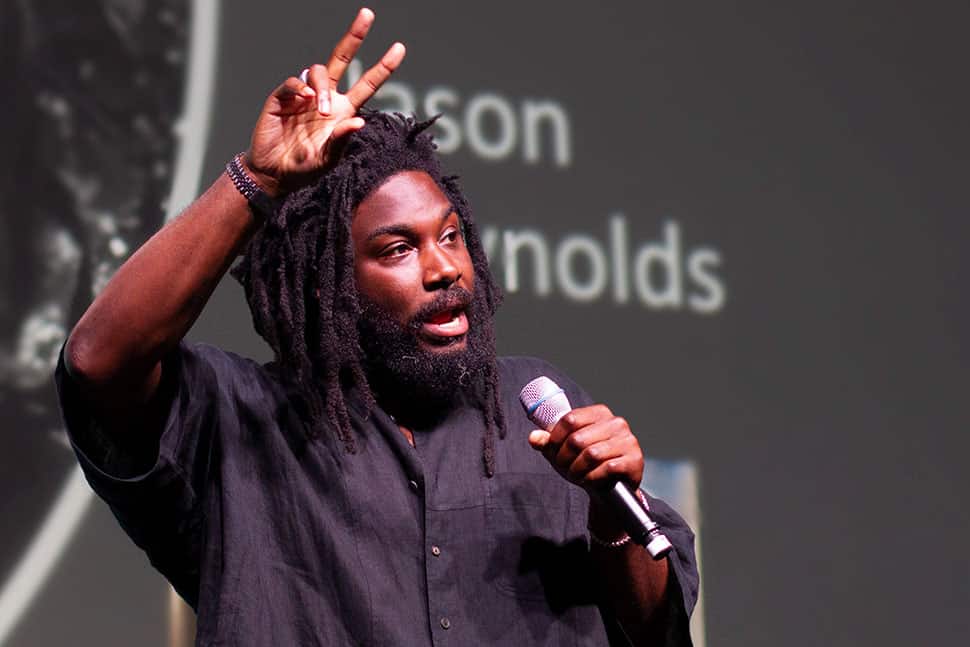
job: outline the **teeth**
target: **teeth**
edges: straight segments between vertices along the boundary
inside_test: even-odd
[[[456,314],[451,320],[438,326],[445,329],[455,328],[458,324],[459,317]]]
[[[438,330],[438,334],[446,335],[457,331],[462,327],[461,318],[461,311],[452,311],[450,314],[451,318],[450,320],[440,323],[429,324]]]

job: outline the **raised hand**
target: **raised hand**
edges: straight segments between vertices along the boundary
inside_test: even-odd
[[[336,45],[326,65],[314,64],[306,72],[304,80],[295,76],[289,78],[268,97],[255,126],[245,162],[253,176],[268,194],[277,196],[305,185],[331,164],[341,141],[351,133],[363,127],[364,121],[355,114],[390,76],[403,60],[406,48],[400,43],[394,43],[376,65],[367,70],[345,94],[337,92],[337,84],[362,43],[374,21],[374,12],[365,8],[360,10],[347,32]]]
[[[530,434],[529,441],[533,448],[541,452],[555,469],[565,478],[591,492],[611,484],[619,478],[635,488],[639,486],[644,465],[643,453],[626,420],[616,416],[604,404],[574,409],[561,418],[551,432],[536,430]]]

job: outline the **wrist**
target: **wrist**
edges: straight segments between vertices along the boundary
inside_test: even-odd
[[[248,150],[240,154],[239,161],[245,171],[257,185],[269,198],[274,199],[282,197],[283,192],[279,180],[273,176],[256,167],[253,163],[251,154]]]
[[[259,223],[264,222],[274,214],[278,208],[281,200],[268,193],[257,181],[250,170],[244,163],[245,153],[239,153],[226,164],[226,173],[239,193],[247,200],[251,212]]]
[[[587,527],[591,539],[591,543],[609,548],[618,548],[631,542],[631,537],[623,526],[617,520],[616,515],[609,506],[605,504],[596,496],[590,496]],[[649,505],[641,489],[632,490],[640,504],[645,510],[649,510]]]
[[[587,528],[592,536],[600,541],[596,543],[611,543],[620,540],[628,536],[625,530],[616,520],[610,509],[595,497],[590,497]]]

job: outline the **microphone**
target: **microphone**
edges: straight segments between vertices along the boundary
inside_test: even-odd
[[[647,512],[625,483],[618,481],[597,496],[609,507],[633,541],[645,547],[655,561],[661,559],[672,549],[672,544],[662,533],[658,525],[650,519]],[[563,390],[552,380],[545,376],[540,376],[527,384],[520,392],[519,399],[529,419],[540,428],[550,431],[563,416],[569,412],[572,408]]]

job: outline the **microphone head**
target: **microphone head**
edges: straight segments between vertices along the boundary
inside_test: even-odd
[[[552,380],[545,376],[541,376],[527,383],[520,392],[519,399],[530,420],[540,428],[546,430],[551,430],[560,419],[571,410],[571,406],[563,390]]]

